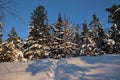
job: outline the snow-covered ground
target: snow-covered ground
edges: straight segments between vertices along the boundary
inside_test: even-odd
[[[65,59],[61,59],[57,60],[53,59],[47,59],[32,61],[26,62],[22,62],[4,63],[0,63],[0,80],[119,80],[120,78],[120,55],[103,55],[105,56],[85,57],[81,57]]]

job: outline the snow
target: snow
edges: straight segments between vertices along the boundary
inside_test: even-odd
[[[57,40],[63,40],[63,39],[56,37]]]
[[[23,62],[10,62],[0,63],[0,80],[119,80],[120,78],[119,74],[120,72],[120,55],[106,55],[102,56],[98,56],[88,57],[90,56],[78,57],[74,58],[62,59],[56,60],[58,59],[45,59],[33,61]]]
[[[108,44],[105,45],[114,45],[115,43],[116,42],[112,39],[104,39],[104,42]]]

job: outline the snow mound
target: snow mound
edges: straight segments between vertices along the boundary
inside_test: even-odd
[[[120,78],[119,74],[120,72],[120,55],[103,55],[105,56],[88,57],[81,57],[65,59],[58,59],[60,60],[52,59],[46,59],[33,61],[23,62],[14,62],[0,63],[0,80],[119,80]]]

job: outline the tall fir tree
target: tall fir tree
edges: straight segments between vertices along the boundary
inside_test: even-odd
[[[106,39],[104,29],[102,24],[101,23],[99,19],[96,15],[97,14],[93,14],[92,19],[89,24],[89,26],[92,31],[91,35],[92,35],[94,40],[96,44],[95,53],[97,55],[104,54],[104,51],[103,50],[105,45],[104,42],[105,37]]]
[[[113,6],[109,8],[105,8],[107,9],[105,10],[111,14],[107,17],[109,17],[108,22],[112,23],[117,25],[119,31],[120,29],[120,5],[119,5],[113,4],[115,5],[111,5]]]
[[[92,30],[92,34],[94,37],[95,40],[96,38],[96,42],[98,38],[103,39],[105,38],[105,33],[104,32],[101,34],[99,34],[99,29],[103,29],[103,26],[102,25],[99,19],[96,15],[97,14],[93,14],[92,19],[89,24],[90,29]],[[105,30],[103,30],[103,31],[104,31]]]
[[[80,55],[84,56],[85,55],[95,55],[94,50],[94,49],[96,45],[95,40],[94,42],[94,37],[90,34],[92,34],[92,30],[89,29],[89,27],[85,21],[82,25],[83,25],[83,31],[80,37],[81,37],[81,44],[80,48],[81,52],[80,50]]]
[[[74,27],[75,28],[75,32],[72,39],[74,39],[71,41],[77,44],[76,49],[76,56],[77,56],[81,55],[79,54],[80,52],[81,41],[80,37],[81,33],[80,26],[79,24]]]
[[[73,35],[75,31],[74,30],[69,27],[71,27],[71,23],[66,19],[63,20],[60,13],[59,12],[58,21],[52,25],[53,30],[52,39],[52,44],[51,53],[51,57],[55,58],[68,57],[75,55],[75,51],[76,45],[77,44],[73,43],[71,38],[73,38],[71,36]]]
[[[106,11],[110,13],[109,17],[108,15],[109,19],[108,21],[114,25],[109,29],[109,33],[112,40],[113,38],[115,45],[113,46],[114,48],[113,49],[113,53],[115,53],[119,54],[120,52],[120,5],[115,5],[115,3],[112,7],[108,8],[106,8]],[[113,43],[113,42],[112,41],[112,43]]]
[[[47,22],[48,21],[47,17],[47,13],[44,7],[45,6],[39,6],[35,9],[37,10],[34,10],[31,17],[32,21],[30,23],[30,29],[28,38],[26,39],[26,43],[24,45],[24,49],[25,47],[24,52],[25,58],[27,58],[29,60],[33,60],[37,59],[46,58],[48,56],[50,48],[50,29]]]
[[[1,60],[0,61],[6,62],[13,61],[25,61],[22,51],[22,40],[21,40],[19,36],[18,38],[18,36],[14,27],[13,27],[9,35],[8,33],[8,37],[9,36],[8,38],[2,45],[1,59],[0,57]]]

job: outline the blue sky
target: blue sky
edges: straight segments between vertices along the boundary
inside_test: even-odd
[[[62,16],[67,16],[67,17],[72,23],[76,24],[80,24],[85,20],[89,23],[92,18],[92,14],[95,13],[99,18],[102,23],[105,27],[109,27],[110,25],[109,26],[107,22],[108,18],[108,14],[109,13],[105,12],[105,8],[110,7],[114,4],[119,4],[120,2],[120,0],[13,0],[12,8],[13,8],[15,13],[21,18],[19,19],[7,13],[7,15],[4,20],[3,33],[3,39],[5,40],[7,37],[7,35],[10,31],[13,26],[15,27],[17,32],[19,36],[25,40],[28,35],[29,27],[29,23],[31,20],[30,18],[31,14],[36,7],[40,5],[43,5],[48,13],[47,15],[49,20],[49,24],[50,24],[56,21],[58,16],[58,13],[61,12]]]

